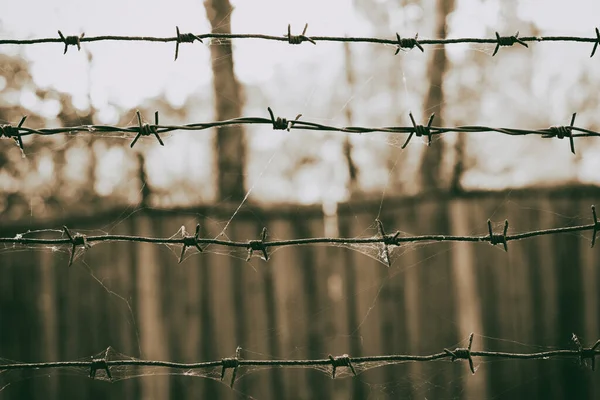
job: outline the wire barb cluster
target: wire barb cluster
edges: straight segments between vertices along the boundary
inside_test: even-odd
[[[495,56],[501,46],[505,46],[509,47],[515,45],[513,44],[518,43],[527,48],[528,48],[528,44],[523,40],[519,38],[519,32],[517,31],[515,35],[511,36],[503,36],[505,37],[500,36],[498,32],[495,32],[497,43],[492,56]]]
[[[411,112],[409,115],[412,126],[372,127],[350,126],[339,127],[301,120],[302,114],[298,114],[292,121],[282,117],[276,117],[271,108],[267,107],[269,118],[261,117],[244,117],[218,121],[180,125],[159,125],[158,111],[155,112],[154,124],[143,123],[140,111],[136,111],[138,126],[121,127],[109,125],[86,125],[56,128],[49,128],[35,129],[22,126],[27,117],[23,117],[17,126],[7,125],[0,125],[0,138],[13,138],[23,151],[22,136],[37,135],[47,136],[65,133],[72,134],[83,132],[101,135],[111,133],[127,133],[136,134],[129,147],[133,147],[142,136],[154,136],[162,147],[164,143],[159,134],[175,131],[197,131],[233,125],[270,125],[273,130],[286,130],[297,129],[328,132],[338,132],[355,134],[372,133],[405,134],[409,135],[401,149],[405,149],[414,136],[419,137],[426,136],[430,147],[433,135],[439,135],[450,132],[474,133],[495,132],[513,136],[536,135],[546,138],[556,138],[561,139],[568,137],[570,142],[571,152],[575,154],[574,137],[600,137],[600,132],[574,126],[576,112],[572,116],[570,126],[552,126],[548,128],[540,129],[499,128],[486,126],[477,126],[436,127],[432,125],[435,114],[430,115],[427,125],[418,125]]]
[[[92,358],[90,366],[89,378],[94,379],[98,370],[104,370],[108,378],[108,379],[112,381],[112,377],[108,363],[107,358],[108,358],[108,354],[110,350],[110,345],[106,350],[102,358]]]
[[[424,52],[424,50],[421,44],[419,43],[418,38],[418,33],[416,34],[414,38],[401,38],[399,34],[397,33],[396,32],[397,42],[398,42],[396,51],[394,55],[397,55],[400,51],[400,50],[405,48],[410,49],[416,47],[423,52]]]
[[[78,51],[82,50],[81,49],[81,42],[85,35],[85,33],[83,33],[79,36],[67,36],[65,37],[62,32],[58,29],[58,33],[62,42],[64,42],[64,50],[63,54],[66,54],[69,46],[72,45],[76,46]]]
[[[175,54],[174,60],[176,61],[178,57],[179,51],[179,47],[180,43],[192,43],[197,40],[202,43],[203,42],[201,38],[196,35],[192,33],[185,33],[181,34],[178,26],[176,26],[176,34],[177,36]]]
[[[519,37],[519,32],[511,36],[501,36],[497,31],[494,38],[474,38],[470,37],[458,38],[426,39],[419,40],[417,35],[413,38],[403,38],[396,32],[396,38],[390,39],[366,37],[306,36],[307,24],[300,35],[292,35],[289,23],[287,34],[280,36],[253,33],[249,34],[230,33],[178,34],[174,37],[130,36],[104,35],[105,36],[85,37],[83,33],[79,36],[65,36],[59,31],[60,38],[14,39],[0,39],[0,45],[5,44],[26,45],[42,43],[64,43],[66,52],[69,45],[76,45],[79,50],[82,42],[113,41],[176,42],[176,60],[178,53],[178,44],[186,42],[201,41],[205,39],[254,39],[276,41],[282,41],[295,45],[308,41],[314,44],[319,41],[330,42],[341,42],[372,43],[396,46],[396,55],[402,49],[412,49],[416,47],[424,53],[423,45],[445,45],[461,43],[495,44],[494,57],[501,46],[511,46],[517,43],[528,48],[528,42],[556,42],[593,43],[594,46],[590,57],[593,57],[600,42],[600,31],[595,27],[595,36],[591,37],[567,36],[537,36]]]
[[[241,347],[238,346],[234,357],[226,358],[216,361],[209,361],[194,363],[182,363],[152,360],[126,359],[108,360],[109,347],[102,358],[93,358],[89,361],[70,361],[23,363],[0,363],[0,371],[17,370],[52,369],[71,367],[90,368],[89,378],[94,379],[98,370],[104,370],[109,380],[114,380],[109,368],[119,366],[131,366],[162,367],[189,371],[221,367],[220,379],[223,380],[228,369],[232,369],[232,376],[229,387],[233,388],[239,369],[243,367],[316,367],[331,366],[331,379],[336,379],[338,368],[348,368],[354,377],[358,375],[357,367],[371,363],[393,363],[410,361],[419,362],[430,362],[448,359],[452,361],[467,360],[469,370],[474,375],[476,371],[474,359],[533,360],[565,359],[575,358],[584,366],[587,359],[591,360],[591,369],[595,372],[595,360],[600,354],[600,339],[592,347],[584,347],[577,336],[573,334],[572,339],[577,349],[555,349],[547,351],[528,353],[522,353],[502,352],[485,350],[477,351],[472,350],[474,334],[470,333],[468,341],[468,347],[464,348],[459,347],[453,350],[445,348],[440,352],[427,355],[418,355],[410,354],[352,357],[347,354],[336,356],[329,354],[327,359],[286,359],[266,360],[240,359]]]
[[[600,222],[597,218],[595,206],[591,205],[593,224],[539,230],[524,232],[508,235],[509,220],[505,220],[502,234],[493,233],[491,220],[487,220],[488,234],[481,236],[461,236],[433,234],[418,236],[401,236],[400,230],[390,234],[386,234],[382,222],[376,218],[378,234],[373,237],[357,238],[320,237],[267,241],[267,227],[263,228],[259,239],[243,241],[235,241],[205,238],[200,238],[200,226],[196,225],[196,230],[193,236],[188,235],[183,227],[183,238],[160,238],[139,236],[113,235],[88,236],[78,233],[73,234],[65,225],[62,231],[68,238],[29,238],[19,234],[11,238],[0,238],[0,243],[27,245],[49,245],[72,244],[68,266],[72,265],[76,249],[81,246],[88,250],[93,242],[125,241],[172,245],[179,244],[183,246],[179,260],[181,262],[187,248],[194,246],[201,252],[205,251],[200,244],[223,246],[233,248],[245,248],[248,253],[246,261],[250,260],[254,252],[261,252],[265,262],[270,259],[268,248],[298,245],[320,244],[339,245],[383,244],[385,263],[391,268],[390,246],[399,246],[403,243],[422,242],[488,242],[492,245],[503,244],[504,250],[508,251],[507,242],[515,240],[520,240],[538,236],[587,231],[592,229],[591,247],[594,247],[597,233],[600,229]]]
[[[143,123],[139,110],[136,113],[138,121],[138,132],[137,134],[129,146],[132,148],[141,136],[147,136],[154,135],[161,146],[165,146],[162,140],[158,134],[159,120],[158,111],[155,112],[155,124],[153,125],[147,123]]]
[[[235,353],[235,357],[229,358],[225,358],[221,359],[222,366],[220,380],[223,381],[225,374],[227,369],[233,369],[232,376],[230,384],[230,387],[233,388],[237,374],[240,363],[240,359],[239,359],[242,348],[238,346]]]
[[[288,24],[288,30],[287,35],[283,35],[288,38],[287,39],[289,44],[300,44],[305,41],[311,42],[312,44],[316,45],[316,42],[311,38],[305,35],[308,27],[308,23],[306,23],[304,28],[301,34],[299,35],[292,35],[291,32],[291,24]]]
[[[24,150],[23,143],[21,137],[20,129],[27,118],[27,116],[23,116],[19,124],[15,127],[9,124],[4,124],[0,125],[0,138],[4,137],[7,138],[13,138],[22,151]]]

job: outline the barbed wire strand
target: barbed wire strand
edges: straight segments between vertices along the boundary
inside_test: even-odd
[[[219,360],[194,363],[182,363],[165,361],[132,359],[118,360],[109,360],[108,357],[111,347],[106,348],[103,357],[97,358],[91,357],[90,361],[71,361],[20,363],[8,363],[0,364],[0,370],[17,370],[52,369],[70,367],[89,368],[89,377],[95,379],[98,370],[104,371],[108,379],[112,381],[111,367],[135,366],[150,367],[162,367],[185,370],[217,368],[221,367],[220,379],[223,379],[228,368],[233,370],[230,386],[234,385],[237,372],[240,367],[308,367],[331,366],[332,379],[335,379],[337,370],[344,367],[350,369],[352,375],[357,376],[355,367],[367,363],[387,363],[412,361],[417,362],[428,362],[448,359],[452,361],[467,360],[470,372],[475,375],[474,358],[500,359],[511,360],[547,360],[557,358],[577,358],[582,366],[586,364],[586,360],[590,360],[591,368],[595,372],[595,359],[600,353],[600,339],[592,347],[584,347],[577,336],[573,332],[572,339],[577,349],[558,349],[529,353],[518,353],[495,351],[476,351],[472,350],[474,334],[470,333],[467,347],[458,347],[453,350],[445,348],[440,352],[427,355],[390,355],[355,357],[351,357],[347,354],[336,356],[329,355],[327,359],[282,359],[272,360],[240,359],[241,347],[236,347],[236,356]]]
[[[107,35],[97,36],[85,36],[85,34],[66,36],[59,30],[59,37],[52,37],[29,39],[0,39],[0,45],[27,45],[49,43],[64,43],[64,53],[66,53],[69,46],[76,46],[79,51],[82,43],[104,41],[153,42],[176,42],[175,61],[178,57],[180,43],[191,43],[196,40],[201,42],[205,39],[227,40],[234,39],[255,39],[286,42],[293,45],[309,42],[315,45],[319,42],[343,42],[366,43],[393,45],[397,47],[395,55],[402,49],[412,49],[416,47],[424,53],[424,45],[444,45],[464,43],[489,44],[496,44],[492,57],[496,55],[500,47],[508,47],[518,44],[528,48],[528,43],[535,42],[554,42],[595,43],[590,56],[593,57],[600,42],[600,31],[595,27],[595,36],[590,37],[570,36],[527,36],[519,37],[518,30],[514,35],[502,36],[496,31],[494,38],[475,38],[471,37],[434,39],[418,39],[418,33],[414,37],[402,37],[396,32],[396,39],[389,39],[369,37],[306,36],[308,24],[304,27],[302,34],[292,36],[291,25],[288,24],[288,33],[281,36],[262,34],[220,33],[207,33],[201,34],[181,33],[176,26],[176,37],[130,36]]]
[[[136,112],[138,126],[86,125],[64,127],[35,129],[22,126],[27,117],[23,117],[17,126],[6,124],[0,125],[0,138],[14,139],[18,146],[23,150],[22,138],[31,135],[38,135],[47,136],[59,134],[74,134],[85,132],[94,134],[125,133],[136,134],[129,147],[133,147],[141,136],[154,136],[161,146],[165,146],[159,134],[176,131],[197,131],[234,125],[271,125],[274,130],[285,130],[289,131],[293,129],[357,134],[370,133],[409,134],[401,149],[406,148],[413,137],[427,137],[430,146],[432,136],[450,132],[474,133],[495,132],[513,136],[539,135],[543,138],[569,139],[571,152],[575,155],[574,138],[583,137],[600,137],[600,133],[592,130],[574,126],[576,113],[572,114],[570,125],[566,126],[553,126],[541,129],[529,129],[503,128],[475,125],[470,126],[440,127],[432,126],[434,115],[429,118],[427,125],[420,125],[416,123],[412,113],[408,113],[413,126],[370,127],[352,126],[339,127],[301,120],[302,114],[298,114],[293,120],[275,116],[272,109],[268,106],[269,118],[261,117],[243,117],[220,121],[179,125],[158,125],[158,111],[155,112],[155,124],[143,123],[140,112]]]
[[[505,220],[502,234],[493,233],[491,220],[487,219],[488,235],[478,236],[441,235],[437,234],[416,236],[402,236],[400,231],[390,234],[385,233],[382,222],[377,218],[378,235],[372,237],[352,238],[321,237],[266,241],[268,228],[264,227],[259,240],[236,241],[206,238],[199,238],[200,226],[196,225],[195,235],[188,235],[184,225],[181,230],[182,238],[163,238],[128,235],[101,235],[89,236],[79,233],[73,233],[64,225],[62,231],[65,237],[57,238],[34,238],[24,237],[24,234],[18,234],[14,237],[0,237],[0,243],[18,245],[50,245],[71,244],[69,266],[72,265],[75,252],[78,246],[88,250],[93,242],[112,242],[119,241],[174,245],[179,244],[183,245],[179,263],[183,260],[184,254],[187,248],[194,246],[202,253],[204,249],[200,245],[214,245],[235,248],[245,248],[248,252],[248,261],[255,251],[260,251],[265,261],[269,260],[268,248],[315,244],[343,245],[384,244],[385,261],[390,267],[389,246],[399,246],[403,243],[428,242],[488,242],[493,245],[502,244],[505,251],[509,251],[507,242],[540,236],[593,230],[591,247],[594,247],[597,233],[600,229],[600,222],[597,217],[595,206],[591,205],[593,224],[529,231],[508,235],[509,222]]]

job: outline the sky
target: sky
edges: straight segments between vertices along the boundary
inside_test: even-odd
[[[182,104],[187,96],[199,87],[211,81],[209,46],[198,43],[182,45],[180,59],[173,62],[174,43],[86,42],[81,52],[70,49],[66,55],[62,55],[62,44],[25,46],[23,55],[32,62],[33,72],[36,83],[43,87],[51,86],[74,95],[77,103],[85,104],[90,89],[94,106],[101,109],[110,101],[128,108],[136,107],[143,99],[165,93],[173,104]],[[125,35],[175,36],[175,25],[179,26],[182,32],[204,33],[210,31],[202,0],[176,0],[168,2],[152,0],[107,0],[102,2],[69,0],[42,1],[38,0],[21,0],[4,7],[0,20],[1,35],[14,38],[56,37],[59,29],[67,36],[84,32],[89,36],[108,34]],[[300,2],[285,0],[254,0],[250,1],[233,1],[232,30],[240,33],[257,32],[275,35],[283,35],[289,22],[297,34],[307,22],[310,35],[369,35],[369,24],[353,9],[352,0],[305,0]],[[600,2],[589,0],[527,0],[518,2],[520,16],[534,21],[544,32],[571,35],[583,34],[590,35],[600,13]],[[285,52],[283,58],[281,50],[273,51],[273,44],[254,41],[234,43],[237,75],[243,83],[260,84],[269,80],[276,68],[290,68],[309,57],[317,58],[331,51],[326,46],[297,46],[305,48]],[[498,3],[493,1],[459,0],[457,6],[458,13],[451,18],[451,36],[482,36],[487,26],[495,26]],[[390,19],[398,22],[397,30],[402,31],[403,17],[399,14]],[[89,70],[87,52],[93,55],[91,72]],[[3,46],[2,51],[22,50],[12,46]],[[461,50],[449,45],[448,51],[459,54]]]

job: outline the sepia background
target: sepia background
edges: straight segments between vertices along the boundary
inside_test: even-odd
[[[120,242],[99,243],[87,250],[77,249],[73,266],[68,266],[71,245],[40,246],[0,245],[0,363],[87,360],[105,355],[110,360],[148,359],[191,363],[235,356],[238,345],[244,359],[321,359],[333,355],[429,354],[467,345],[469,334],[474,333],[473,349],[525,353],[575,347],[573,333],[588,347],[600,338],[598,248],[590,248],[592,232],[577,232],[510,242],[507,250],[487,243],[418,242],[391,247],[392,265],[388,268],[381,245],[295,246],[272,249],[268,263],[256,254],[246,262],[247,250],[208,245],[202,255],[189,248],[178,265],[181,246]],[[488,218],[499,233],[508,218],[510,233],[592,223],[590,207],[600,196],[600,140],[577,137],[573,155],[566,140],[486,133],[437,135],[429,147],[424,138],[415,138],[402,150],[406,135],[273,130],[267,125],[247,125],[193,132],[179,131],[161,135],[165,147],[149,136],[130,148],[134,134],[96,132],[24,137],[24,152],[10,139],[0,140],[0,237],[62,237],[62,226],[87,235],[123,234],[177,239],[200,223],[202,237],[241,241],[257,239],[265,226],[271,240],[316,237],[372,237],[378,235],[376,219],[403,235],[486,235]],[[243,116],[268,117],[267,106],[278,116],[337,126],[410,126],[409,112],[422,124],[435,112],[434,126],[478,125],[538,129],[568,124],[574,112],[577,126],[598,130],[599,55],[589,58],[593,44],[552,42],[500,48],[493,58],[494,44],[456,44],[395,52],[397,46],[363,43],[289,43],[246,39],[182,43],[174,62],[175,43],[88,41],[63,53],[64,44],[0,45],[0,123],[16,125],[25,114],[27,128],[102,125],[137,126],[136,109],[148,123],[158,109],[161,125],[216,121]],[[183,32],[259,33],[272,35],[299,34],[308,22],[307,36],[348,36],[441,38],[505,35],[538,36],[561,35],[593,37],[600,5],[593,1],[425,0],[230,1],[216,0],[74,2],[29,0],[6,5],[0,17],[0,38],[20,39],[84,34],[174,37],[176,25]],[[376,363],[357,366],[358,377],[341,367],[332,381],[330,368],[240,368],[234,388],[229,388],[231,370],[221,383],[220,368],[201,370],[113,367],[113,383],[100,371],[94,381],[85,367],[27,371],[0,371],[0,398],[245,398],[433,398],[437,399],[596,398],[600,393],[597,372],[573,359],[513,360],[475,359],[476,374],[472,375],[466,362]]]

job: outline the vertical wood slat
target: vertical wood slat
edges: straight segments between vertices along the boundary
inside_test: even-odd
[[[156,245],[145,243],[136,243],[137,247],[137,300],[138,313],[142,354],[142,358],[162,360],[168,359],[168,348],[165,344],[167,336],[163,322],[164,318],[162,311],[162,298],[163,290],[161,286],[161,271],[162,267],[159,262],[159,250]],[[141,397],[149,399],[169,398],[169,381],[166,377],[158,375],[148,379],[144,379],[141,384]],[[136,234],[142,236],[155,236],[153,219],[141,216],[137,221]]]
[[[598,317],[600,313],[599,301],[600,297],[600,258],[595,254],[598,250],[595,247],[599,245],[597,243],[594,248],[590,248],[591,244],[592,232],[584,234],[585,238],[579,238],[579,248],[582,278],[583,304],[583,317],[585,325],[582,331],[582,344],[587,347],[592,346],[599,339],[600,327],[600,322]],[[578,201],[578,208],[584,217],[588,211],[588,217],[591,216],[590,204],[588,199]],[[600,383],[590,385],[590,398],[596,398],[600,397]],[[592,223],[583,220],[582,223]],[[592,377],[592,382],[597,381]],[[587,361],[588,367],[591,361]]]
[[[267,309],[265,292],[264,277],[265,270],[278,267],[271,261],[262,260],[261,252],[255,252],[248,262],[237,258],[237,262],[232,290],[236,297],[238,324],[237,329],[239,333],[238,343],[242,348],[242,356],[256,357],[258,355],[265,357],[271,356],[268,340],[270,336],[268,332],[270,328],[267,324]],[[266,398],[272,398],[267,371],[257,371],[242,378],[238,385],[242,393],[253,393],[258,396]],[[245,240],[258,237],[263,227],[248,221],[240,221],[236,226],[236,240]]]
[[[303,276],[306,272],[298,254],[307,247],[296,246],[280,248],[273,256],[272,265],[276,263],[271,269],[274,282],[275,297],[277,301],[276,308],[277,320],[276,335],[280,344],[280,356],[285,359],[290,358],[302,358],[306,356],[307,330],[307,324],[311,321],[307,309],[307,305],[304,299],[305,293],[301,284]],[[284,381],[285,398],[295,397],[299,399],[309,399],[308,385],[305,370],[299,369],[283,369],[281,373]],[[277,233],[279,237],[288,239],[296,237],[294,230],[295,220],[277,219],[270,222],[270,229]]]
[[[307,332],[305,347],[305,356],[312,359],[325,357],[327,353],[323,339],[325,331],[326,318],[321,317],[321,306],[326,297],[323,292],[324,283],[320,280],[322,276],[318,270],[321,266],[317,264],[317,255],[319,251],[317,246],[303,246],[297,248],[295,257],[301,263],[301,279],[299,283],[303,290],[301,299],[306,305],[306,318],[304,328]],[[308,398],[328,398],[331,386],[325,384],[325,378],[313,369],[305,369],[309,394]],[[323,229],[323,220],[317,221],[311,219],[297,220],[293,227],[294,237],[316,237],[322,235]]]
[[[60,360],[58,343],[59,339],[58,332],[58,314],[60,311],[56,304],[56,293],[53,255],[48,252],[40,252],[37,258],[39,262],[41,285],[41,289],[38,296],[38,305],[40,312],[40,317],[42,321],[40,334],[43,336],[42,352],[45,360]],[[46,388],[46,399],[51,400],[56,399],[59,386],[58,378],[55,376],[50,376]],[[42,395],[38,391],[37,396]]]
[[[579,238],[575,235],[563,234],[565,235],[553,235],[553,246],[555,254],[558,287],[558,295],[561,299],[558,304],[557,312],[558,322],[556,329],[559,336],[559,344],[574,346],[571,340],[572,333],[578,333],[583,331],[584,324],[582,311],[584,306],[583,301],[580,255],[577,251]],[[568,363],[564,363],[559,366],[562,380],[563,397],[582,398],[589,398],[589,388],[588,381],[575,365]],[[553,203],[553,210],[560,215],[572,215],[578,213],[573,206],[574,199],[567,198]]]
[[[208,283],[215,290],[210,290],[209,304],[211,305],[211,319],[210,324],[213,336],[213,342],[209,344],[211,348],[212,359],[221,359],[235,356],[236,348],[239,344],[236,329],[237,312],[232,285],[235,275],[234,265],[235,261],[233,257],[215,253],[215,251],[223,253],[222,249],[215,246],[206,246],[207,250],[201,255],[205,263],[210,277]],[[227,370],[222,384],[208,386],[211,397],[215,397],[227,399],[234,399],[235,395],[229,388],[233,370]],[[206,219],[205,223],[208,237],[217,237],[222,231],[223,226],[213,219]],[[236,234],[233,230],[238,225],[234,224],[227,232],[228,237],[234,239]]]
[[[485,266],[478,266],[473,253],[473,243],[461,242],[452,245],[452,282],[454,289],[454,297],[458,334],[459,338],[464,339],[471,333],[483,333],[482,312],[479,301],[481,288],[477,283],[477,268],[485,268]],[[459,236],[471,234],[471,226],[473,222],[469,217],[472,208],[462,201],[449,203],[452,234]],[[488,394],[486,390],[486,372],[484,368],[473,376],[470,371],[463,373],[464,391],[466,398],[487,398]],[[480,348],[481,344],[474,341],[474,349]],[[461,347],[467,347],[464,343]]]
[[[453,243],[434,243],[418,246],[418,257],[422,261],[417,269],[418,283],[418,310],[422,317],[418,320],[422,334],[416,350],[420,353],[434,353],[440,351],[440,345],[444,346],[466,340],[466,337],[458,337],[456,329],[457,325],[454,304],[455,294],[453,284],[451,264]],[[431,383],[426,389],[428,397],[436,397],[455,396],[462,392],[462,387],[458,378],[468,371],[468,366],[444,368],[448,365],[437,363],[427,363],[422,367],[424,375],[428,377]],[[415,211],[419,225],[418,232],[450,232],[449,219],[449,211],[447,203],[430,201],[418,204]]]
[[[420,321],[423,317],[421,313],[419,297],[419,292],[421,289],[419,282],[419,270],[422,266],[423,262],[418,253],[418,248],[405,246],[407,247],[400,249],[403,253],[400,259],[396,262],[405,285],[404,296],[407,311],[404,323],[406,324],[407,337],[404,343],[400,343],[400,351],[405,354],[416,353],[420,353],[420,339],[423,334],[421,327]],[[402,213],[400,214],[402,218],[394,228],[399,229],[410,235],[420,233],[421,226],[420,226],[417,213],[417,206],[414,202],[405,207]],[[423,391],[424,387],[412,384],[405,389],[403,395],[407,397],[423,398],[427,396]],[[409,368],[411,376],[423,376],[424,367],[422,363],[410,363]]]
[[[268,353],[272,358],[276,359],[281,357],[281,345],[278,333],[279,323],[277,311],[279,300],[276,295],[276,285],[273,270],[281,267],[281,263],[277,253],[273,254],[273,249],[270,249],[270,262],[261,269],[261,275],[264,292],[265,312],[265,324],[263,334],[267,342],[266,347]],[[285,387],[280,369],[276,368],[272,368],[267,372],[261,372],[270,383],[271,398],[284,398],[285,394]],[[265,220],[264,215],[259,215],[259,220]],[[267,226],[271,233],[272,226],[270,222]]]
[[[359,267],[354,252],[345,248],[339,261],[345,266],[344,277],[344,298],[343,300],[346,304],[347,311],[346,316],[346,326],[340,329],[347,331],[348,341],[348,350],[350,355],[354,357],[359,357],[365,355],[362,350],[360,334],[354,332],[359,324],[358,318],[356,297],[357,293],[357,276]],[[359,399],[364,398],[366,391],[360,379],[353,379],[352,390],[347,397]],[[339,235],[342,237],[350,237],[352,222],[350,218],[346,217],[344,218],[339,218]]]
[[[382,336],[381,326],[383,321],[389,317],[384,317],[385,309],[385,302],[381,302],[381,293],[386,290],[388,271],[387,265],[371,257],[378,257],[382,247],[376,244],[366,245],[364,249],[369,255],[360,252],[361,247],[350,250],[354,259],[356,284],[354,293],[348,293],[348,296],[354,296],[352,307],[356,325],[348,328],[352,330],[348,333],[359,339],[362,355],[367,356],[377,354],[384,354],[387,344],[381,340]],[[359,213],[354,215],[348,215],[349,233],[347,237],[365,237],[378,234],[375,222],[375,216],[368,213]],[[374,384],[383,384],[386,380],[381,374],[391,367],[385,367],[381,369],[369,370],[363,373],[359,379]]]

